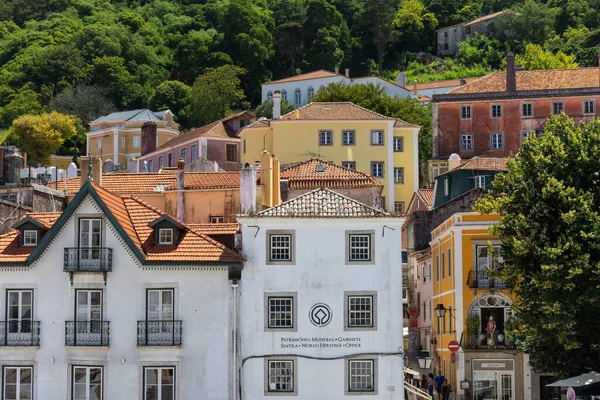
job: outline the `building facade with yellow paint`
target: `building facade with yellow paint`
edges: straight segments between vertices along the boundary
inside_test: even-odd
[[[510,307],[515,301],[514,284],[488,277],[488,271],[500,262],[489,250],[488,245],[499,246],[499,241],[489,233],[490,226],[499,220],[499,215],[484,215],[472,213],[455,213],[432,231],[431,249],[432,261],[432,275],[434,366],[449,380],[458,398],[468,398],[474,400],[504,400],[531,399],[531,372],[528,366],[528,356],[517,350],[506,336],[505,331],[514,321]],[[460,346],[454,357],[447,347],[451,341],[457,341]]]
[[[278,158],[282,165],[304,161],[315,157],[368,174],[384,187],[382,195],[382,206],[392,212],[403,213],[419,184],[418,157],[418,135],[420,127],[395,118],[387,117],[350,103],[311,103],[280,117],[277,107],[281,100],[277,91],[274,95],[274,115],[272,120],[260,120],[242,129],[239,134],[242,148],[241,157],[243,163],[257,164],[260,160],[262,152],[266,150]]]

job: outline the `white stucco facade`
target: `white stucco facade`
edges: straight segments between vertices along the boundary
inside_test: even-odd
[[[101,399],[144,399],[144,368],[164,367],[174,372],[174,400],[203,399],[230,399],[232,395],[232,334],[231,330],[233,289],[229,280],[227,268],[220,265],[196,267],[173,264],[145,266],[141,264],[89,194],[82,202],[40,257],[31,266],[21,267],[0,266],[0,320],[7,320],[7,290],[25,289],[33,292],[33,321],[40,321],[40,345],[23,347],[0,346],[0,367],[2,371],[11,366],[29,366],[33,368],[33,400],[62,400],[80,398],[73,395],[75,367],[101,368]],[[64,248],[78,247],[79,220],[83,217],[101,217],[102,246],[112,249],[112,271],[107,272],[106,285],[102,273],[74,273],[72,284],[68,273],[63,271]],[[169,346],[138,346],[138,321],[146,321],[148,290],[163,289],[172,290],[174,319],[182,321],[181,345]],[[77,292],[83,290],[100,290],[102,320],[110,322],[108,346],[66,346],[66,321],[75,321]]]
[[[240,389],[243,399],[260,399],[292,395],[298,399],[327,400],[346,398],[404,400],[403,377],[403,362],[401,250],[401,232],[402,218],[276,218],[242,217],[237,219],[242,225],[243,256],[247,259],[240,285],[240,327],[241,366]],[[366,297],[372,301],[372,327],[350,327],[351,296]],[[354,263],[348,260],[349,234],[370,234],[372,262]],[[292,262],[280,263],[270,261],[270,237],[279,234],[287,234],[291,236]],[[277,329],[272,323],[274,298],[288,298],[293,305],[292,326]],[[359,365],[367,367],[366,379],[373,379],[373,385],[363,392],[350,389],[351,361],[353,368]],[[280,386],[273,368],[280,361],[288,362],[286,372],[293,377],[291,386]]]

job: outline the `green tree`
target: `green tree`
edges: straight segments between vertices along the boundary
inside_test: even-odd
[[[322,69],[332,70],[339,66],[344,56],[342,45],[347,39],[348,31],[341,13],[331,4],[326,0],[309,0],[306,13],[306,21],[303,26],[304,36],[305,61],[309,70]]]
[[[8,128],[12,124],[13,120],[22,115],[27,114],[38,114],[44,112],[44,107],[39,101],[37,93],[32,90],[27,88],[22,90],[17,93],[10,96],[10,99],[7,104],[0,108],[0,128]]]
[[[77,131],[76,126],[76,118],[52,111],[48,114],[38,115],[24,115],[16,119],[12,124],[9,130],[9,135],[12,141],[16,142],[20,148],[28,154],[30,160],[35,163],[46,164],[49,162],[50,156],[56,153],[64,142],[76,135]]]
[[[189,128],[189,107],[192,88],[179,81],[165,81],[156,88],[154,93],[150,99],[148,105],[151,109],[156,110],[170,109],[176,117],[182,128]]]
[[[524,43],[542,44],[552,36],[556,18],[557,10],[549,7],[543,3],[539,3],[535,0],[525,0],[524,4],[518,4],[500,16],[498,23],[498,27],[499,31],[505,32],[513,50],[523,47]]]
[[[545,51],[541,46],[533,44],[527,44],[524,55],[516,55],[516,63],[521,64],[525,70],[539,70],[560,69],[577,68],[578,64],[574,55],[567,55],[561,51],[559,51],[555,54],[549,51]]]
[[[476,33],[475,35],[466,39],[458,44],[458,50],[456,56],[457,60],[463,65],[471,67],[477,65],[488,65],[495,69],[499,68],[501,63],[504,58],[504,53],[503,48],[499,40],[491,38],[487,36]]]
[[[402,0],[393,21],[393,27],[396,29],[397,41],[401,47],[400,51],[419,51],[423,49],[431,51],[435,30],[438,25],[438,21],[436,17],[433,13],[427,11],[421,0]]]
[[[204,74],[198,77],[193,86],[190,101],[190,120],[191,124],[197,127],[202,126],[230,115],[233,111],[248,107],[250,105],[245,101],[245,96],[243,91],[240,87],[241,82],[239,76],[247,72],[242,68],[230,65],[207,70]]]
[[[78,85],[78,86],[66,88],[49,102],[49,108],[62,114],[73,115],[79,118],[85,126],[100,116],[108,114],[116,110],[115,105],[107,98],[108,89],[98,86]]]
[[[324,89],[319,90],[313,98],[314,102],[350,102],[389,117],[397,118],[413,124],[421,126],[419,137],[419,161],[424,162],[432,157],[432,112],[430,106],[424,106],[414,99],[406,98],[401,99],[387,95],[381,86],[370,83],[365,85],[361,84],[357,85],[345,85],[341,83],[331,83]]]
[[[371,39],[375,47],[377,54],[377,60],[378,68],[381,74],[383,64],[384,52],[388,43],[392,38],[392,23],[395,19],[394,17],[396,9],[399,0],[366,0],[364,14],[365,22],[370,29],[372,35]]]
[[[514,310],[522,328],[513,334],[520,349],[529,354],[532,367],[538,371],[553,371],[565,376],[600,369],[600,323],[597,317],[600,312],[600,221],[600,175],[598,161],[600,157],[600,121],[596,120],[585,126],[578,126],[564,114],[547,120],[544,137],[526,139],[516,158],[507,163],[508,173],[495,176],[493,187],[476,206],[477,211],[484,213],[498,212],[502,218],[490,231],[501,240],[500,252],[504,261],[493,274],[508,282],[518,282],[517,299]]]
[[[266,100],[255,108],[255,116],[257,119],[263,117],[271,120],[273,113],[273,101]],[[288,103],[282,100],[281,105],[281,115],[283,115],[293,111],[296,107],[292,104],[288,104]]]
[[[304,44],[301,39],[303,34],[303,27],[306,17],[306,8],[301,0],[282,0],[274,6],[273,14],[276,25],[276,30],[274,36],[274,47],[275,55],[272,60],[275,64],[273,72],[275,78],[287,77],[296,74],[297,68],[301,67]]]

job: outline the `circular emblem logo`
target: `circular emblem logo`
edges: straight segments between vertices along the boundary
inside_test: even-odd
[[[318,303],[313,305],[309,312],[309,319],[315,326],[319,327],[323,327],[329,324],[332,318],[332,312],[329,306],[323,303]]]

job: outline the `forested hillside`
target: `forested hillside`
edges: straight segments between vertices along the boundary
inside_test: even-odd
[[[509,48],[523,54],[527,42],[537,43],[554,52],[562,51],[589,65],[597,62],[597,49],[600,42],[600,0],[550,0],[541,2],[513,0],[154,0],[0,0],[0,129],[7,128],[17,116],[27,113],[34,114],[53,109],[78,116],[83,124],[110,110],[148,107],[153,109],[172,108],[185,129],[192,124],[194,110],[186,109],[190,102],[194,82],[209,69],[227,65],[238,66],[235,70],[247,101],[255,107],[260,100],[260,82],[318,69],[349,68],[352,75],[380,74],[392,79],[397,70],[424,68],[414,63],[416,52],[435,52],[435,29],[513,6],[517,11],[501,24],[507,35],[500,39],[476,38],[463,45],[453,68],[459,68],[455,75],[484,74],[490,67],[499,68],[504,52]],[[420,72],[424,75],[452,70],[448,63],[438,62],[436,68]],[[411,79],[420,73],[408,71]]]

